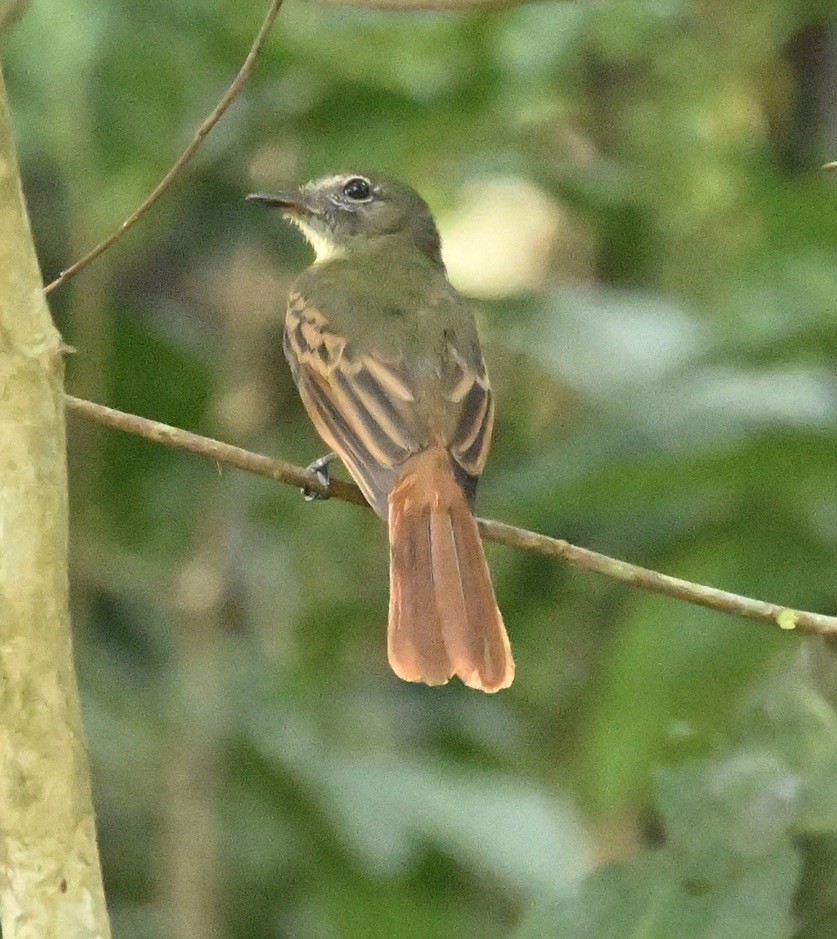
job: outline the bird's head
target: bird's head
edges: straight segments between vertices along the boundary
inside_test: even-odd
[[[341,173],[310,182],[293,191],[274,195],[255,193],[248,196],[249,200],[279,208],[284,216],[297,225],[315,250],[318,262],[389,244],[402,250],[416,250],[435,263],[441,264],[440,241],[436,226],[427,204],[411,187],[390,177],[360,173]]]

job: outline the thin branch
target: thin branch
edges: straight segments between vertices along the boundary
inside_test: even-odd
[[[562,539],[553,538],[495,521],[478,519],[480,530],[485,539],[559,559],[574,567],[590,571],[638,588],[702,606],[721,612],[771,624],[784,629],[837,637],[837,617],[792,609],[682,580],[578,547]],[[367,505],[364,497],[355,485],[335,479],[325,488],[314,474],[300,467],[174,427],[68,395],[65,400],[69,409],[93,421],[175,448],[186,450],[216,463],[231,466],[300,488],[304,487],[323,495],[360,505]]]
[[[435,12],[477,10],[493,10],[522,5],[528,0],[322,0],[329,5],[340,6],[351,6],[363,9],[374,9],[390,11],[417,12]]]
[[[315,474],[282,460],[272,458],[143,417],[120,411],[66,394],[66,402],[69,409],[103,425],[130,433],[167,446],[188,451],[218,464],[227,465],[300,488],[306,488],[318,494],[365,506],[366,501],[359,489],[351,483],[334,480],[325,488]]]
[[[479,519],[480,529],[484,537],[510,546],[559,558],[574,567],[593,572],[640,589],[703,606],[716,611],[768,623],[786,630],[795,630],[815,634],[837,636],[837,617],[794,609],[694,583],[644,568],[576,546],[566,541],[521,529],[499,522]]]
[[[44,288],[47,293],[62,285],[95,260],[119,240],[133,225],[139,221],[168,189],[243,88],[249,76],[282,5],[283,0],[273,0],[244,62],[234,80],[213,110],[200,126],[190,143],[159,183],[135,211],[108,237],[64,271]]]

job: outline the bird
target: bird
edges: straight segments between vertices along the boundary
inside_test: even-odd
[[[390,176],[357,172],[333,174],[280,194],[252,193],[247,199],[275,208],[301,231],[315,252],[315,261],[299,275],[289,292],[282,345],[303,404],[321,438],[341,459],[375,512],[387,521],[390,547],[390,595],[387,634],[388,663],[399,678],[432,686],[445,684],[455,675],[468,687],[492,693],[511,685],[516,670],[507,633],[496,599],[474,512],[475,491],[489,451],[494,419],[493,396],[470,303],[450,284],[442,258],[439,232],[427,203],[413,188]],[[324,460],[317,467],[328,478]]]

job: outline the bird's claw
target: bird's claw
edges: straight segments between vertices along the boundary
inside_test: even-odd
[[[330,476],[329,465],[336,457],[335,453],[331,452],[316,460],[307,467],[307,471],[313,473],[324,488],[328,489],[330,482]],[[328,494],[320,493],[304,486],[301,491],[306,501],[324,500],[329,498]]]

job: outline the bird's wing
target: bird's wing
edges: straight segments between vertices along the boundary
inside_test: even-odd
[[[330,326],[326,314],[297,290],[290,295],[283,346],[304,404],[320,435],[339,455],[378,514],[386,516],[387,498],[406,459],[442,438],[461,473],[457,474],[470,498],[486,458],[493,419],[493,403],[487,375],[476,343],[465,355],[448,342],[442,355],[437,407],[430,409],[438,414],[440,427],[428,426],[427,408],[418,407],[414,376],[398,358],[377,350],[359,350],[342,334]]]
[[[494,417],[494,405],[493,396],[485,364],[478,344],[474,341],[464,354],[449,342],[446,347],[443,375],[443,395],[452,418],[450,435],[447,444],[450,454],[464,475],[460,480],[472,501],[475,491],[476,483],[485,465],[491,440]]]

